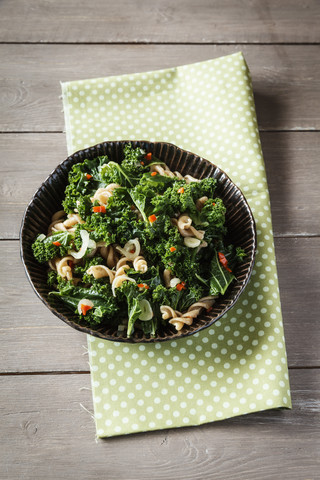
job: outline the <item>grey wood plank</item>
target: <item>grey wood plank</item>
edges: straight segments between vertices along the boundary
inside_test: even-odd
[[[57,134],[0,134],[1,165],[0,190],[0,238],[8,238],[6,239],[18,238],[23,214],[32,196],[46,178],[56,167],[61,162],[67,157],[67,151],[65,135],[61,133]]]
[[[0,353],[1,357],[0,372],[37,372],[88,371],[88,358],[85,354],[86,340],[85,335],[65,325],[47,309],[35,295],[25,276],[19,257],[17,241],[2,241],[0,252],[1,277],[0,282],[0,301],[2,312],[0,331]],[[320,328],[318,319],[319,311],[318,293],[320,289],[320,257],[319,252],[320,238],[276,238],[276,249],[284,324],[289,366],[320,366],[319,350]]]
[[[91,392],[83,387],[90,387],[90,375],[39,375],[1,377],[0,400],[1,409],[0,436],[1,461],[0,478],[35,480],[78,479],[91,480],[101,478],[131,480],[168,479],[218,480],[222,479],[233,480],[279,479],[286,480],[317,479],[319,470],[319,436],[320,432],[319,415],[320,405],[319,400],[320,370],[293,370],[290,374],[293,400],[293,410],[261,412],[201,426],[151,432],[112,438],[95,442],[94,424],[89,414],[81,408],[80,403],[92,412]]]
[[[320,141],[320,132],[299,132],[281,133],[261,132],[261,140],[267,175],[271,204],[274,235],[320,235],[320,197],[318,183],[320,176],[320,163],[319,159]]]
[[[45,0],[17,0],[13,3],[8,0],[2,0],[0,7],[0,40],[7,42],[73,42],[91,43],[120,42],[183,42],[212,43],[231,42],[267,43],[286,42],[315,42],[320,40],[318,27],[320,18],[319,2],[312,0],[301,2],[294,0],[283,2],[275,0],[245,0],[240,2],[233,0],[222,2],[207,0],[196,2],[189,0],[154,0],[151,4],[146,0],[120,0],[116,2],[109,0],[95,0],[89,4],[83,0],[65,0],[57,2],[49,2]]]
[[[262,132],[261,136],[270,191],[274,231],[276,235],[320,235],[320,223],[315,220],[320,217],[320,206],[318,188],[318,180],[320,176],[320,163],[318,159],[320,144],[320,132]],[[2,153],[0,185],[0,238],[11,239],[18,238],[21,220],[26,206],[33,194],[53,169],[67,157],[65,134],[1,134],[0,139],[0,149]]]
[[[154,70],[202,61],[233,53],[242,50],[250,67],[252,75],[259,125],[262,130],[307,130],[320,129],[320,121],[319,110],[314,99],[320,96],[320,85],[318,81],[320,74],[320,66],[318,60],[320,52],[320,45],[126,45],[13,45],[0,45],[1,62],[0,67],[0,108],[2,113],[0,121],[0,131],[12,131],[16,132],[31,131],[62,131],[64,127],[60,85],[59,81],[65,81]]]

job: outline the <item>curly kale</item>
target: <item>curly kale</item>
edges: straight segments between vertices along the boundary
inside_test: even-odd
[[[171,180],[171,186],[169,186],[160,194],[154,197],[151,201],[154,213],[165,213],[173,217],[178,212],[182,213],[186,212],[190,215],[199,213],[198,212],[196,205],[197,200],[203,196],[212,195],[216,186],[216,180],[212,178],[206,178],[198,182],[192,182],[188,184],[183,180]]]
[[[57,232],[48,237],[46,237],[42,234],[38,236],[32,245],[33,254],[36,259],[39,263],[44,263],[56,257],[62,257],[66,255],[71,247],[71,243],[73,239],[73,234],[65,231],[61,232]]]
[[[104,262],[103,258],[99,256],[93,256],[95,257],[87,258],[85,259],[84,263],[79,264],[75,264],[73,268],[73,272],[76,277],[81,278],[83,283],[91,283],[94,281],[94,277],[86,273],[88,269],[92,266],[103,264]]]
[[[103,179],[101,175],[101,171],[104,164],[108,164],[109,160],[107,156],[101,156],[91,160],[87,159],[82,163],[75,164],[69,173],[68,178],[68,184],[65,190],[65,197],[62,203],[64,210],[68,213],[74,213],[75,210],[78,210],[78,202],[81,202],[83,197],[87,197],[86,204],[80,208],[84,208],[84,212],[81,213],[87,213],[88,198],[100,187],[104,186]]]
[[[117,315],[121,309],[116,298],[112,294],[110,285],[106,284],[103,285],[93,281],[93,283],[90,288],[74,286],[69,281],[59,285],[59,291],[53,291],[49,294],[58,298],[70,308],[74,313],[79,315],[81,319],[86,321],[91,326],[97,326],[104,322],[108,319],[108,323],[117,319]],[[85,316],[78,313],[78,305],[80,300],[85,299],[92,301],[95,306],[87,312]]]
[[[81,250],[82,244],[81,230],[87,230],[90,240],[106,245],[115,244],[123,247],[130,239],[139,239],[141,252],[148,264],[147,272],[136,271],[131,261],[126,273],[132,281],[124,281],[121,286],[112,291],[109,276],[96,279],[86,271],[92,266],[106,265],[106,261],[99,253],[93,254],[94,244],[89,248],[81,260],[70,263],[74,282],[58,275],[56,271],[48,272],[47,284],[54,289],[50,295],[67,305],[78,317],[80,321],[93,327],[105,325],[118,325],[127,317],[127,336],[131,336],[135,330],[142,330],[145,334],[154,336],[164,323],[160,309],[161,305],[169,305],[174,309],[184,313],[194,303],[204,296],[223,294],[235,277],[234,270],[246,255],[243,249],[225,243],[226,228],[225,224],[226,208],[221,199],[216,197],[217,179],[211,178],[188,182],[175,176],[168,176],[150,171],[150,165],[162,163],[151,154],[128,143],[124,148],[122,162],[118,163],[105,156],[85,160],[73,166],[69,174],[63,206],[66,213],[78,213],[83,222],[76,225],[73,232],[57,232],[49,236],[39,235],[32,245],[34,256],[41,263],[67,255],[70,250]],[[194,248],[189,248],[174,221],[182,214],[189,215],[195,228],[204,232],[204,242]],[[97,201],[93,202],[92,198],[97,189],[106,187],[109,183],[116,183],[121,186],[116,188],[104,206],[98,211],[92,207],[99,206]],[[163,273],[165,269],[180,283],[168,289],[164,284]],[[93,307],[79,315],[78,306],[82,299],[91,300]],[[204,197],[208,198],[200,207],[197,201]]]
[[[175,288],[167,288],[163,285],[158,285],[152,292],[152,301],[155,306],[156,311],[160,311],[160,305],[166,305],[170,306],[175,310],[183,312],[187,310],[191,305],[199,300],[203,296],[204,292],[204,288],[198,285],[189,287],[185,287],[185,289],[179,290]]]
[[[205,240],[208,242],[212,241],[215,238],[220,238],[226,234],[227,230],[225,226],[225,218],[226,208],[223,203],[222,199],[218,198],[213,199],[209,198],[204,205],[200,213],[198,213],[195,215],[190,215],[195,225],[200,229],[204,229],[205,233]]]
[[[123,153],[124,157],[121,164],[112,161],[102,167],[101,174],[102,178],[105,183],[116,183],[126,187],[132,187],[138,183],[144,172],[148,171],[147,161],[145,161],[145,152],[139,148],[134,149],[131,144],[127,144],[124,148]]]

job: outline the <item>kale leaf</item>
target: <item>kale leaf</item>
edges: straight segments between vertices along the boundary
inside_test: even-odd
[[[73,234],[66,231],[56,232],[50,236],[46,237],[42,234],[38,235],[32,246],[33,255],[39,263],[44,263],[56,257],[62,257],[66,255],[71,247],[71,243],[73,239]]]

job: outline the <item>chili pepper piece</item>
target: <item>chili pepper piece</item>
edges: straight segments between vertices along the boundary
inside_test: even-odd
[[[150,222],[150,223],[154,223],[155,222],[157,218],[156,215],[153,214],[149,216],[148,219]]]
[[[150,152],[146,154],[144,158],[149,161],[152,159],[152,153]]]
[[[84,316],[87,314],[88,310],[92,309],[93,307],[89,305],[83,304],[81,304],[81,311]]]
[[[95,206],[92,208],[94,213],[106,213],[106,208],[103,204],[102,206]]]
[[[218,252],[219,261],[222,265],[228,272],[232,273],[232,271],[228,266],[228,262],[224,254],[220,252]]]
[[[176,251],[176,248],[172,246],[171,248],[170,246],[170,252],[172,252]]]
[[[151,172],[151,176],[156,176],[157,174],[157,172]]]
[[[55,241],[53,242],[52,243],[52,244],[58,247],[62,245],[61,244],[59,241]]]
[[[87,173],[86,176],[86,177],[88,180],[92,178],[92,175]]]

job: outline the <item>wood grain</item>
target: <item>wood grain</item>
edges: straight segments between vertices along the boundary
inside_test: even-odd
[[[278,236],[289,235],[320,235],[320,222],[315,220],[320,217],[320,206],[318,190],[318,180],[320,176],[320,163],[318,159],[320,144],[320,132],[262,132],[261,136],[268,178],[271,200],[274,233]],[[22,216],[28,202],[50,172],[62,161],[67,157],[65,134],[0,134],[0,147],[3,158],[2,175],[0,179],[0,238],[8,239],[19,238],[19,232]]]
[[[276,0],[230,0],[223,2],[208,0],[197,2],[190,0],[155,0],[151,3],[146,0],[95,0],[94,7],[83,0],[64,0],[59,2],[44,0],[17,0],[13,3],[8,0],[3,0],[0,4],[0,42],[11,42],[114,43],[118,42],[197,43],[266,43],[291,42],[296,43],[309,42],[314,43],[320,40],[319,30],[320,10],[317,0],[298,1],[290,0],[283,2]]]
[[[2,154],[0,184],[0,238],[13,239],[18,239],[23,214],[32,196],[51,172],[55,169],[57,165],[67,157],[67,152],[65,134],[0,134],[0,147]]]
[[[0,479],[55,480],[94,480],[102,478],[125,480],[189,480],[314,480],[319,477],[320,464],[319,389],[320,372],[319,367],[319,317],[320,240],[318,180],[319,176],[319,132],[320,128],[319,107],[320,4],[318,0],[230,0],[223,2],[216,0],[152,0],[94,0],[88,3],[83,0],[0,0],[0,168],[0,238],[17,239],[23,210],[35,190],[66,153],[60,82],[79,79],[153,70],[206,60],[242,50],[251,71],[271,198],[276,250],[287,347],[293,400],[293,411],[268,411],[197,427],[159,431],[95,441],[95,428],[91,417],[79,404],[93,411],[84,335],[65,325],[48,311],[32,291],[23,272],[17,240],[0,242],[0,299],[2,310],[0,329]]]
[[[0,264],[5,275],[0,276],[0,302],[2,309],[2,317],[0,331],[0,340],[2,356],[0,372],[86,371],[88,370],[88,359],[86,355],[86,336],[65,325],[47,309],[35,295],[25,276],[19,257],[17,241],[2,241],[0,253]],[[320,334],[320,325],[318,319],[319,306],[318,293],[320,289],[319,273],[320,267],[320,258],[319,254],[320,238],[276,238],[276,246],[282,306],[289,365],[302,367],[320,366],[319,346]]]
[[[261,132],[261,138],[270,195],[274,234],[278,236],[287,235],[320,235],[320,202],[318,182],[320,178],[320,164],[319,160],[320,132],[299,132],[281,133]]]
[[[95,442],[95,431],[93,421],[88,413],[82,409],[80,403],[92,412],[92,404],[89,375],[42,375],[1,377],[0,400],[1,407],[0,438],[1,458],[0,477],[12,480],[24,478],[35,480],[78,479],[92,480],[99,478],[134,480],[164,479],[168,478],[202,480],[240,479],[253,480],[259,478],[289,480],[316,479],[319,471],[319,413],[320,407],[319,398],[320,370],[297,371],[290,372],[293,401],[293,410],[262,412],[197,427],[167,430],[111,438]]]
[[[319,110],[314,99],[320,97],[320,66],[318,60],[320,53],[320,45],[244,45],[66,45],[0,45],[1,62],[0,67],[0,108],[1,112],[0,131],[4,132],[47,131],[62,131],[64,127],[60,85],[59,81],[66,81],[144,71],[170,67],[202,61],[242,50],[251,70],[260,130],[309,130],[320,129],[320,119]]]

